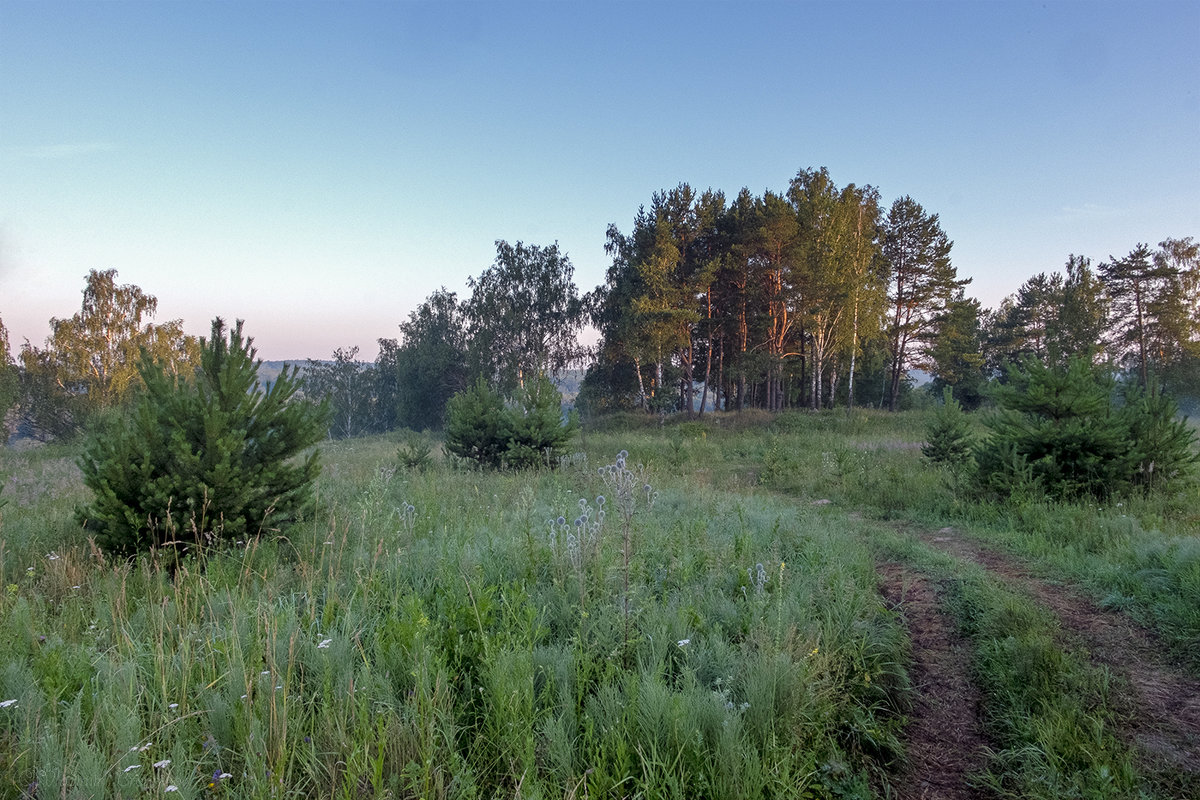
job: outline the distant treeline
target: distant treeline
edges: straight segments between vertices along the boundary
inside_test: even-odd
[[[609,224],[606,249],[612,260],[603,285],[583,295],[574,283],[571,260],[557,247],[498,241],[494,263],[469,281],[470,296],[462,300],[443,287],[423,300],[401,325],[399,337],[380,339],[378,360],[364,364],[355,345],[305,365],[306,396],[328,399],[333,411],[332,435],[341,437],[400,428],[439,428],[450,397],[482,378],[509,396],[531,376],[545,373],[561,381],[570,369],[587,369],[575,400],[588,413],[634,408],[656,413],[869,405],[898,409],[907,401],[912,370],[928,371],[936,394],[946,387],[968,408],[980,404],[990,381],[1005,382],[1008,368],[1028,359],[1059,366],[1075,355],[1186,398],[1200,395],[1200,247],[1190,237],[1134,246],[1128,254],[1098,262],[1070,254],[1062,271],[1037,273],[993,310],[966,295],[938,216],[905,195],[883,210],[878,190],[868,185],[837,186],[825,168],[799,171],[784,191],[740,192],[730,201],[718,190],[697,191],[687,184],[655,193],[635,214],[628,234]],[[14,359],[0,321],[0,402],[9,429],[44,439],[70,435],[95,414],[122,404],[139,384],[137,364],[143,352],[186,380],[199,348],[178,320],[152,324],[157,300],[135,286],[116,284],[116,270],[89,273],[81,310],[69,319],[51,319],[52,334],[41,348],[26,341]],[[581,347],[578,335],[590,323],[601,335],[595,349]]]

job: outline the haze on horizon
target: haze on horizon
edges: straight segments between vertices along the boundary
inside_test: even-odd
[[[0,313],[14,347],[46,338],[49,318],[74,314],[89,269],[110,269],[159,299],[158,321],[182,317],[188,333],[205,334],[213,316],[243,318],[264,359],[325,358],[336,348],[358,345],[368,360],[414,306],[441,284],[459,292],[493,260],[495,239],[559,245],[570,256],[581,291],[601,283],[609,261],[602,246],[609,222],[625,229],[653,192],[687,182],[697,189],[782,189],[799,168],[827,166],[835,182],[876,185],[887,203],[908,194],[941,219],[960,276],[974,278],[967,292],[992,307],[1034,273],[1060,269],[1072,252],[1100,261],[1167,237],[1200,236],[1200,6],[1183,2],[725,4],[407,3],[200,4],[0,2]]]

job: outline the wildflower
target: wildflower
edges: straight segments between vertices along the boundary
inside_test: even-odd
[[[159,769],[163,768],[167,766],[171,763],[171,759],[163,759],[152,764],[154,768]]]
[[[7,708],[16,704],[19,701],[16,699],[11,699],[0,702],[0,709]]]
[[[49,561],[59,560],[59,556],[52,552],[46,555]]]
[[[684,639],[678,640],[677,644],[681,649],[690,643],[690,638],[686,638]]]
[[[178,788],[175,784],[170,784],[165,787],[164,792],[178,792]]]
[[[332,638],[326,638],[321,641],[317,646],[318,649],[327,649],[332,642]]]
[[[133,764],[126,767],[123,771],[124,773],[128,773],[133,770],[140,768],[142,766],[139,764]]]
[[[168,708],[172,710],[177,709],[179,705],[178,703],[172,703],[168,705]]]

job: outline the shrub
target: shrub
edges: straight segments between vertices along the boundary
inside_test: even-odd
[[[1002,409],[988,422],[992,433],[976,454],[981,479],[994,490],[1010,482],[1019,482],[1026,466],[1042,489],[1052,496],[1069,497],[1084,495],[1104,496],[1127,483],[1130,468],[1130,445],[1127,427],[1111,407],[1115,383],[1107,372],[1077,357],[1064,368],[1051,368],[1032,358],[1009,372],[1009,384],[998,391],[996,398]]]
[[[432,462],[432,445],[422,437],[414,432],[410,432],[403,438],[397,452],[397,458],[400,468],[409,471],[424,471]]]
[[[1050,496],[1064,498],[1083,496],[1105,497],[1136,486],[1148,489],[1188,476],[1199,458],[1193,451],[1195,437],[1184,421],[1176,418],[1176,406],[1156,389],[1127,388],[1124,407],[1114,406],[1115,380],[1101,367],[1094,367],[1085,359],[1075,358],[1064,367],[1050,368],[1032,359],[1010,374],[1010,385],[1001,389],[996,396],[1002,410],[990,420],[991,436],[975,450],[982,487],[1000,493],[1013,486],[1035,484]]]
[[[518,468],[552,465],[566,452],[567,446],[577,427],[575,416],[563,417],[561,394],[544,374],[527,383],[518,396],[517,401],[506,409],[509,419],[509,440],[504,459],[507,466]]]
[[[502,465],[503,456],[507,448],[509,422],[503,399],[498,392],[491,389],[483,378],[479,378],[471,388],[454,395],[447,403],[445,433],[445,444],[447,452],[461,458],[474,461],[483,466],[497,468]]]
[[[1163,393],[1158,385],[1153,382],[1146,388],[1133,384],[1126,387],[1121,416],[1129,431],[1134,448],[1131,458],[1134,470],[1131,477],[1134,483],[1148,491],[1190,478],[1200,460],[1200,452],[1195,451],[1196,433],[1178,413],[1178,408],[1173,399]]]
[[[560,394],[547,377],[543,375],[528,382],[513,402],[506,404],[503,398],[481,379],[472,388],[453,397],[447,405],[446,432],[446,449],[450,453],[492,468],[507,467],[519,469],[556,464],[577,426],[574,418],[563,419]]]
[[[103,426],[91,435],[79,463],[95,501],[75,513],[103,549],[124,554],[165,546],[178,546],[256,535],[298,518],[312,503],[311,484],[320,471],[317,451],[297,461],[295,457],[325,436],[327,409],[293,399],[300,386],[295,372],[285,369],[267,389],[259,385],[252,339],[243,339],[241,320],[230,332],[220,318],[213,322],[211,340],[203,341],[200,363],[193,378],[170,374],[144,354],[139,368],[145,385],[128,419]]]
[[[937,408],[927,428],[926,441],[921,447],[924,457],[934,463],[947,465],[953,468],[961,468],[971,461],[972,451],[970,425],[966,415],[959,404],[954,398],[950,386],[943,389],[943,405]]]

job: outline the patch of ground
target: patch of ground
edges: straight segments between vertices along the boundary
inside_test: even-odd
[[[924,575],[895,563],[879,565],[881,591],[889,606],[904,618],[912,645],[911,679],[915,690],[909,725],[906,730],[908,763],[894,785],[897,800],[954,800],[981,797],[980,790],[968,784],[969,775],[982,771],[986,761],[985,746],[980,719],[980,694],[969,678],[969,660],[965,645],[952,622],[943,612],[936,591]]]
[[[959,559],[974,562],[1023,591],[1059,616],[1066,636],[1087,649],[1093,662],[1104,666],[1130,686],[1131,694],[1116,697],[1122,717],[1122,735],[1146,755],[1150,763],[1200,775],[1200,683],[1168,663],[1163,656],[1164,649],[1151,634],[1120,613],[1099,609],[1095,604],[1065,587],[1038,579],[1014,560],[965,538],[951,527],[935,531],[912,531],[921,541]]]

